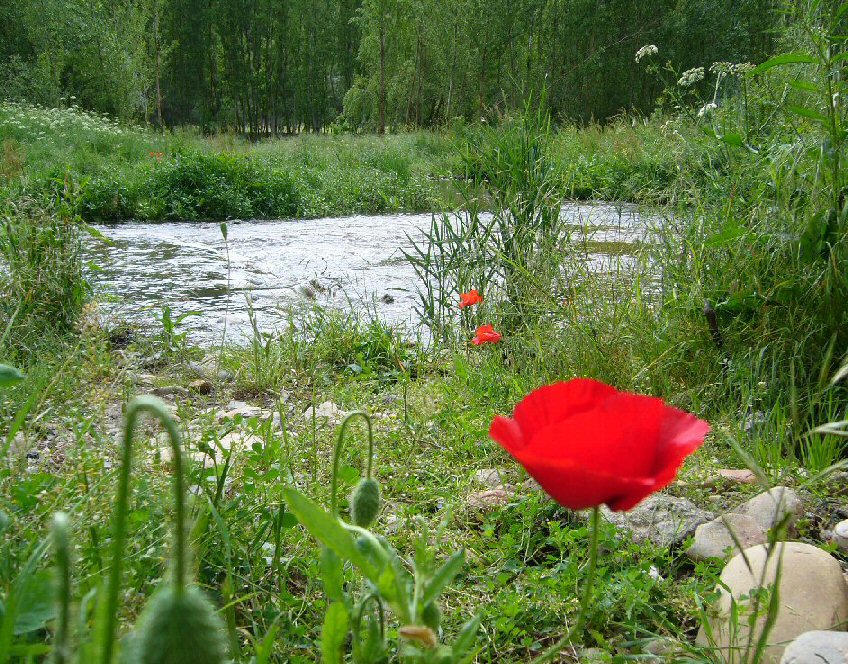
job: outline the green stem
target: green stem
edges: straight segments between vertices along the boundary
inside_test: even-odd
[[[52,536],[53,544],[58,572],[58,614],[55,631],[52,658],[53,664],[64,664],[72,659],[68,641],[69,635],[71,592],[70,533],[70,524],[67,514],[58,511],[53,517]]]
[[[187,558],[186,554],[185,511],[185,500],[183,487],[182,452],[179,430],[161,400],[148,396],[135,398],[127,407],[124,434],[122,444],[122,461],[119,478],[111,552],[111,564],[104,608],[105,614],[101,616],[101,622],[105,627],[102,633],[101,664],[111,664],[114,654],[115,634],[117,630],[118,598],[127,527],[127,516],[129,509],[129,486],[131,470],[133,436],[138,417],[142,412],[146,412],[158,419],[168,433],[173,456],[174,476],[175,519],[173,584],[177,594],[183,593],[185,585]]]
[[[600,508],[596,506],[592,508],[589,558],[586,581],[584,588],[578,617],[573,627],[568,633],[539,656],[530,664],[545,664],[558,658],[563,648],[571,643],[573,637],[582,631],[592,594],[597,563],[599,536]]]
[[[365,411],[355,411],[346,416],[340,426],[334,450],[333,459],[333,465],[331,481],[331,512],[334,516],[338,516],[337,501],[338,479],[338,469],[341,452],[344,442],[344,435],[348,424],[353,418],[358,416],[364,418],[367,424],[368,442],[368,454],[366,468],[366,475],[367,479],[372,479],[374,450],[372,424],[370,416]]]

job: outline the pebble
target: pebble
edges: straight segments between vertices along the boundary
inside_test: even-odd
[[[167,397],[173,397],[177,396],[184,397],[189,396],[189,390],[181,386],[172,385],[170,386],[162,386],[151,389],[151,393],[155,396],[164,398]]]
[[[767,542],[767,534],[756,520],[749,515],[732,513],[728,513],[709,522],[699,525],[695,532],[693,543],[686,553],[691,560],[699,561],[714,558],[728,558],[727,550],[731,550],[730,556],[740,552],[734,540],[734,536],[744,549]]]
[[[832,535],[832,542],[844,553],[848,553],[848,520],[842,520],[833,528]]]
[[[188,387],[192,391],[202,395],[208,395],[212,393],[213,389],[213,384],[209,380],[203,379],[199,379],[191,382]]]
[[[796,519],[803,514],[803,502],[796,492],[784,486],[777,486],[752,498],[735,510],[736,513],[748,515],[755,519],[764,530],[768,530],[785,519],[788,532],[793,533]]]
[[[715,514],[701,509],[687,499],[660,493],[649,497],[628,512],[613,512],[605,506],[601,508],[602,516],[621,530],[631,533],[634,542],[641,544],[649,540],[659,546],[666,547],[682,541],[692,534],[699,525],[715,518]]]
[[[515,491],[512,487],[506,486],[501,486],[497,488],[471,494],[467,497],[466,502],[468,508],[477,511],[485,511],[497,507],[501,507],[507,505],[515,495]]]
[[[765,610],[755,619],[753,635],[749,631],[749,615],[752,608],[751,594],[762,582],[766,587],[775,583],[777,560],[781,561],[779,592],[779,605],[762,664],[777,664],[787,644],[803,633],[812,630],[825,630],[844,623],[848,617],[848,592],[838,560],[818,547],[798,542],[783,542],[770,552],[765,545],[754,546],[733,557],[722,571],[715,611],[707,613],[714,644],[720,648],[743,647],[752,639],[756,640],[761,633],[767,617]],[[695,643],[702,646],[710,645],[706,630],[702,626]],[[730,624],[734,604],[738,614],[736,627]]]
[[[311,406],[304,411],[304,418],[310,421],[313,417],[313,412],[316,419],[325,418],[332,424],[336,424],[340,422],[351,413],[342,409],[337,405],[331,401],[325,401],[315,409]]]
[[[787,647],[779,664],[848,664],[848,633],[834,631],[821,630],[806,632],[798,637]]]
[[[498,487],[503,484],[502,478],[504,474],[503,469],[497,468],[485,468],[475,471],[471,476],[471,481],[477,484],[493,489]]]

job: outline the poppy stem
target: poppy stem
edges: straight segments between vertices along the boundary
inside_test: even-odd
[[[111,548],[112,560],[106,587],[105,600],[100,607],[102,611],[99,623],[104,626],[101,632],[101,664],[111,664],[114,658],[115,634],[117,630],[119,590],[127,531],[127,518],[129,510],[131,469],[134,432],[140,413],[146,412],[159,420],[168,433],[172,453],[175,520],[173,582],[175,590],[179,595],[185,588],[187,559],[187,543],[184,486],[182,466],[182,448],[179,430],[164,404],[154,397],[141,396],[129,403],[126,410],[122,448],[122,462],[119,471],[118,488],[115,500],[116,505]]]
[[[365,411],[354,411],[345,417],[340,426],[334,450],[333,459],[333,465],[331,481],[331,512],[334,516],[338,516],[337,497],[339,463],[342,449],[345,438],[345,432],[349,421],[355,417],[362,417],[365,421],[367,425],[368,443],[368,453],[366,465],[366,478],[371,480],[373,471],[374,449],[372,424],[370,416]]]
[[[578,616],[573,628],[569,630],[567,634],[531,662],[531,664],[545,664],[559,658],[564,647],[570,644],[573,638],[582,631],[593,592],[594,580],[597,565],[600,523],[600,509],[598,505],[592,508],[590,527],[590,542],[589,557],[586,581],[584,587]]]

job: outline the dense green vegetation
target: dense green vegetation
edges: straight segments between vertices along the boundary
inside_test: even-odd
[[[0,4],[0,97],[55,106],[76,102],[85,109],[170,126],[189,124],[210,130],[233,129],[253,136],[328,129],[375,129],[443,126],[457,119],[490,121],[521,108],[529,92],[548,88],[546,104],[556,119],[605,120],[626,110],[651,111],[662,88],[655,78],[632,66],[634,52],[645,44],[663,44],[662,59],[680,71],[716,61],[760,62],[772,52],[778,27],[782,25],[781,3],[774,0],[612,1],[598,3],[585,0],[447,0],[299,0],[282,3],[271,0],[108,0],[94,3],[77,0],[24,0]]]
[[[589,559],[585,516],[561,508],[525,483],[526,475],[486,436],[490,421],[540,385],[581,375],[663,399],[710,421],[714,432],[667,492],[723,512],[762,487],[744,485],[720,491],[705,481],[720,467],[751,465],[763,484],[789,484],[808,491],[814,508],[799,522],[800,536],[817,544],[840,490],[819,473],[846,466],[844,366],[848,349],[845,56],[847,4],[805,2],[778,18],[756,3],[603,3],[532,3],[510,11],[484,3],[442,17],[475,38],[446,39],[438,12],[417,30],[420,3],[321,4],[332,16],[286,4],[292,22],[261,22],[270,33],[244,32],[254,18],[282,4],[216,3],[154,3],[73,3],[0,4],[6,38],[0,128],[0,361],[24,371],[0,370],[0,617],[0,661],[109,662],[112,650],[133,662],[166,611],[161,607],[193,579],[213,602],[218,618],[202,619],[239,663],[337,661],[342,648],[357,662],[408,661],[530,661],[574,623]],[[420,309],[432,340],[424,345],[366,315],[306,307],[277,331],[258,329],[248,344],[197,348],[168,315],[156,335],[99,320],[82,260],[83,243],[101,241],[88,223],[100,220],[304,216],[428,208],[458,212],[434,217],[429,234],[408,256],[419,275]],[[658,547],[604,524],[595,597],[576,642],[625,661],[645,655],[648,640],[669,636],[677,651],[668,661],[722,661],[720,654],[692,644],[702,608],[711,597],[720,563],[691,563],[680,546]],[[611,198],[651,204],[661,220],[635,249],[635,268],[613,276],[593,272],[585,259],[588,241],[561,223],[559,208],[565,198]],[[205,137],[196,128],[164,132],[98,115],[91,108],[138,120],[162,118],[259,133],[338,125],[379,127],[381,29],[386,35],[387,124],[440,124],[456,115],[487,120],[389,136],[311,135],[250,141],[232,132]],[[322,517],[317,506],[350,515],[349,494],[368,471],[364,428],[356,415],[334,473],[338,410],[371,412],[383,509],[372,527],[389,545]],[[150,410],[169,427],[166,440],[152,421],[136,426],[131,483],[117,501],[126,403],[159,387],[171,397],[165,413],[153,401],[136,402],[127,416]],[[474,471],[497,467],[514,492],[490,510],[473,507]],[[454,62],[456,93],[448,113],[438,90],[415,84],[435,53]],[[572,73],[582,85],[539,88],[549,61],[583,60],[591,44],[599,56]],[[646,120],[634,112],[602,125],[577,126],[561,121],[578,107],[599,118],[624,108],[647,111],[659,91],[661,108]],[[285,85],[338,84],[333,93],[267,84],[269,71],[291,73]],[[418,592],[405,609],[394,580],[414,571]],[[469,341],[483,323],[503,334],[500,343],[474,346]],[[187,515],[169,487],[179,473],[185,459]],[[188,516],[190,558],[168,524]],[[459,294],[475,288],[485,295],[480,305],[458,311]],[[118,48],[117,25],[137,36],[136,51]],[[334,556],[321,551],[302,526],[334,541]],[[278,38],[299,31],[314,37],[303,50]],[[381,583],[369,566],[398,552]],[[306,59],[273,69],[263,57],[289,58],[294,52]],[[624,35],[620,62],[601,43]],[[501,34],[509,48],[479,37],[482,25]],[[553,31],[556,15],[567,16],[580,29]],[[116,512],[126,517],[126,543],[112,523]],[[81,106],[49,108],[73,92]],[[333,69],[310,78],[308,62]],[[418,648],[434,635],[445,648]],[[233,398],[257,405],[239,413]],[[434,632],[403,630],[420,621]],[[626,17],[638,10],[651,27]]]

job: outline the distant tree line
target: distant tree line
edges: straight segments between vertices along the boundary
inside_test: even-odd
[[[659,46],[658,63],[670,62],[680,70],[719,61],[760,61],[771,53],[780,28],[780,0],[0,0],[0,97],[52,105],[76,103],[85,108],[164,126],[197,125],[209,131],[233,129],[254,135],[326,130],[330,126],[378,131],[402,127],[431,127],[462,119],[474,121],[513,111],[545,87],[546,101],[554,117],[578,121],[603,120],[625,111],[650,112],[662,87],[655,77],[633,61],[636,50],[647,43]]]

